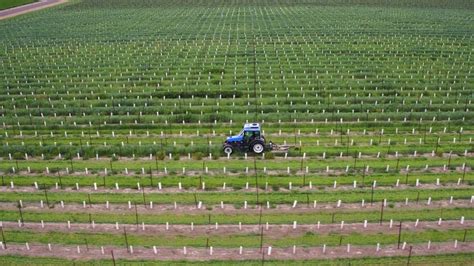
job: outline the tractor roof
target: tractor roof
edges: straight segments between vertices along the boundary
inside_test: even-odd
[[[260,131],[260,127],[259,123],[247,123],[249,124],[244,124],[244,130],[247,131]]]

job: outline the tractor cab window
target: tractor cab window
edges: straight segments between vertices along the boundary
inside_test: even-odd
[[[258,137],[260,134],[260,132],[256,131],[245,131],[244,134],[244,141],[251,141]]]

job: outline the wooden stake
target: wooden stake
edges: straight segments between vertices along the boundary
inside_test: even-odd
[[[366,166],[365,164],[363,170],[362,183],[362,187],[366,186],[365,185],[365,180],[366,170]]]
[[[125,243],[127,251],[128,253],[129,251],[129,247],[127,235],[125,225],[124,228],[124,233]]]
[[[382,225],[383,217],[384,205],[384,201],[382,200],[381,208],[381,212],[379,224]]]
[[[409,252],[407,262],[407,266],[410,265],[410,261],[412,253],[412,246],[409,247]]]
[[[138,215],[137,206],[136,202],[134,202],[135,210],[136,225],[137,229],[139,225],[138,222]]]
[[[372,184],[371,189],[371,205],[373,205],[374,190],[374,186]]]
[[[114,266],[116,266],[116,264],[114,254],[112,249],[111,251],[112,261]]]
[[[356,170],[357,156],[357,151],[355,151],[354,154],[354,166],[353,167],[355,172]]]
[[[150,176],[150,186],[152,189],[154,185],[153,184],[152,172],[152,168],[150,167],[149,166]]]
[[[399,227],[398,238],[398,242],[397,249],[400,249],[401,237],[402,225],[402,221],[400,221]]]
[[[88,193],[88,197],[89,207],[91,207],[91,197],[90,193]]]
[[[22,226],[24,223],[23,215],[22,211],[22,208],[19,202],[18,201],[18,206],[17,206],[19,211],[20,219]]]
[[[58,176],[59,182],[59,184],[60,186],[62,190],[63,188],[62,180],[59,169],[57,169]]]
[[[48,195],[47,192],[46,187],[44,191],[46,201],[48,208],[50,206],[49,203]]]

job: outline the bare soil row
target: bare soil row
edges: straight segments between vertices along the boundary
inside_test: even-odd
[[[141,214],[161,214],[165,213],[188,214],[198,214],[207,213],[211,210],[213,214],[258,214],[260,211],[260,206],[252,205],[248,204],[247,208],[237,208],[233,204],[213,205],[208,205],[202,204],[200,207],[193,204],[151,204],[148,202],[144,203],[136,204],[137,211]],[[268,208],[264,203],[261,210],[266,214],[305,213],[313,213],[323,211],[355,211],[359,212],[368,211],[380,211],[383,202],[375,202],[371,205],[370,201],[363,203],[347,203],[341,202],[339,207],[337,202],[331,203],[316,203],[316,207],[313,201],[308,204],[304,202],[297,203],[295,207],[286,204],[272,205]],[[48,205],[43,200],[43,208],[40,202],[35,203],[27,202],[22,203],[22,210],[26,211],[45,212],[59,213],[68,212],[84,212],[96,214],[104,214],[117,212],[135,214],[135,203],[129,204],[91,204],[63,203],[63,205],[57,203]],[[411,210],[416,210],[437,209],[442,208],[446,209],[451,208],[462,208],[474,206],[471,200],[456,199],[451,202],[447,200],[431,201],[429,205],[427,200],[417,202],[412,200],[406,204],[403,202],[387,202],[394,205],[385,208]],[[0,210],[18,210],[18,202],[0,202]]]
[[[129,248],[108,246],[104,247],[64,246],[52,245],[49,249],[48,245],[38,244],[29,244],[29,248],[25,245],[17,244],[8,245],[7,249],[0,249],[0,255],[15,255],[37,257],[55,257],[80,260],[95,260],[99,259],[112,260],[122,259],[133,260],[183,260],[196,261],[219,260],[260,260],[270,259],[274,260],[311,259],[354,258],[369,257],[385,257],[400,256],[431,255],[472,252],[474,249],[474,242],[458,242],[456,246],[454,242],[442,242],[440,243],[432,243],[428,249],[428,244],[405,245],[404,249],[395,245],[381,246],[379,250],[374,246],[355,246],[319,247],[273,248],[269,247],[257,248],[243,248],[241,253],[240,248],[211,248],[186,248],[156,248],[156,254],[154,248],[136,247]]]
[[[341,223],[325,224],[297,224],[295,229],[292,224],[265,224],[219,225],[212,224],[208,225],[178,225],[168,224],[168,230],[166,225],[134,224],[70,223],[52,223],[48,222],[40,223],[26,222],[22,224],[15,222],[2,222],[2,227],[6,230],[27,230],[37,232],[72,232],[109,233],[123,234],[124,227],[130,233],[145,235],[153,234],[170,236],[183,235],[188,235],[192,236],[205,235],[209,236],[216,235],[260,234],[262,227],[265,232],[265,238],[292,236],[299,235],[309,232],[320,234],[325,234],[336,233],[347,234],[355,232],[362,233],[388,233],[397,234],[399,230],[399,222],[397,221],[392,223],[385,221],[381,224],[377,223],[346,223],[341,226]],[[447,220],[440,223],[431,221],[407,222],[402,222],[402,231],[411,231],[438,230],[438,231],[459,229],[470,229],[474,228],[474,220],[466,220],[462,223],[459,221]]]

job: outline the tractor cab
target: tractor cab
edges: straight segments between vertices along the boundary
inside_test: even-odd
[[[226,154],[231,154],[235,150],[239,150],[243,152],[252,151],[258,154],[262,153],[266,149],[271,149],[271,145],[266,147],[265,140],[261,133],[261,128],[259,123],[255,123],[244,124],[243,128],[236,136],[227,137],[226,141],[224,142],[223,149]]]

